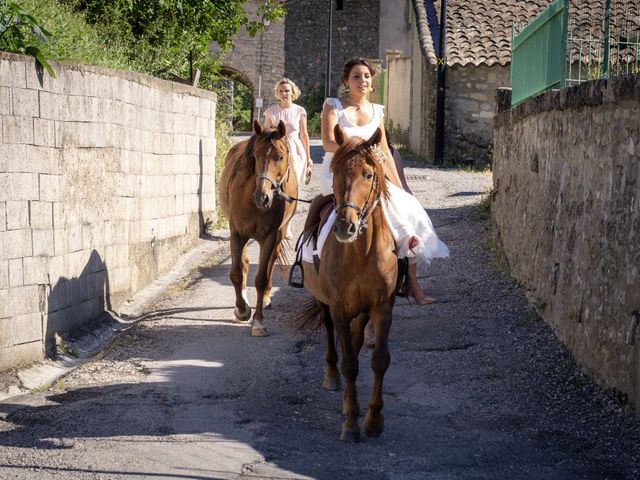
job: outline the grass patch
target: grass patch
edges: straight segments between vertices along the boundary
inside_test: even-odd
[[[94,26],[87,24],[85,17],[82,13],[74,12],[70,6],[57,1],[45,0],[21,0],[20,4],[22,8],[34,14],[45,29],[51,33],[48,44],[37,44],[47,59],[100,66],[115,69],[140,71],[145,72],[144,64],[131,60],[128,43],[115,28],[103,30]]]
[[[476,206],[477,219],[482,222],[486,222],[490,221],[491,217],[491,198],[490,194],[486,194],[482,199]]]

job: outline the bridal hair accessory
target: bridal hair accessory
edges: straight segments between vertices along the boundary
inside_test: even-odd
[[[382,164],[385,162],[385,154],[381,147],[379,143],[373,145],[368,148],[368,151],[372,158],[379,163]]]

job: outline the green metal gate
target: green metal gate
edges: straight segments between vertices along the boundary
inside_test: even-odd
[[[568,0],[557,0],[518,33],[514,24],[513,30],[511,74],[512,98],[512,106],[517,105],[528,98],[551,88],[561,88],[565,85],[566,73],[566,50],[568,15]]]
[[[534,20],[519,31],[513,26],[511,72],[512,106],[516,106],[528,98],[551,88],[560,88],[591,80],[626,74],[640,74],[640,17],[635,12],[640,11],[640,0],[629,0],[622,3],[609,0],[592,1],[588,6],[573,4],[573,9],[569,12],[569,0],[556,0]]]

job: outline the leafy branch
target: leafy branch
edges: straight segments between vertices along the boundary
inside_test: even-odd
[[[29,29],[36,39],[45,44],[49,42],[48,37],[50,33],[42,27],[36,19],[17,4],[0,0],[0,50],[4,50],[29,55],[34,57],[38,65],[47,71],[51,77],[55,78],[55,73],[42,52],[38,47],[29,43],[27,38],[23,32],[23,27]]]

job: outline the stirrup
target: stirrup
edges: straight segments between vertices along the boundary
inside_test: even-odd
[[[304,271],[302,263],[297,260],[291,267],[289,274],[288,281],[288,286],[295,288],[304,288]]]
[[[303,233],[299,237],[296,243],[295,249],[296,251],[296,257],[294,262],[290,269],[288,280],[288,286],[295,288],[304,288],[304,269],[302,263],[302,253]]]

